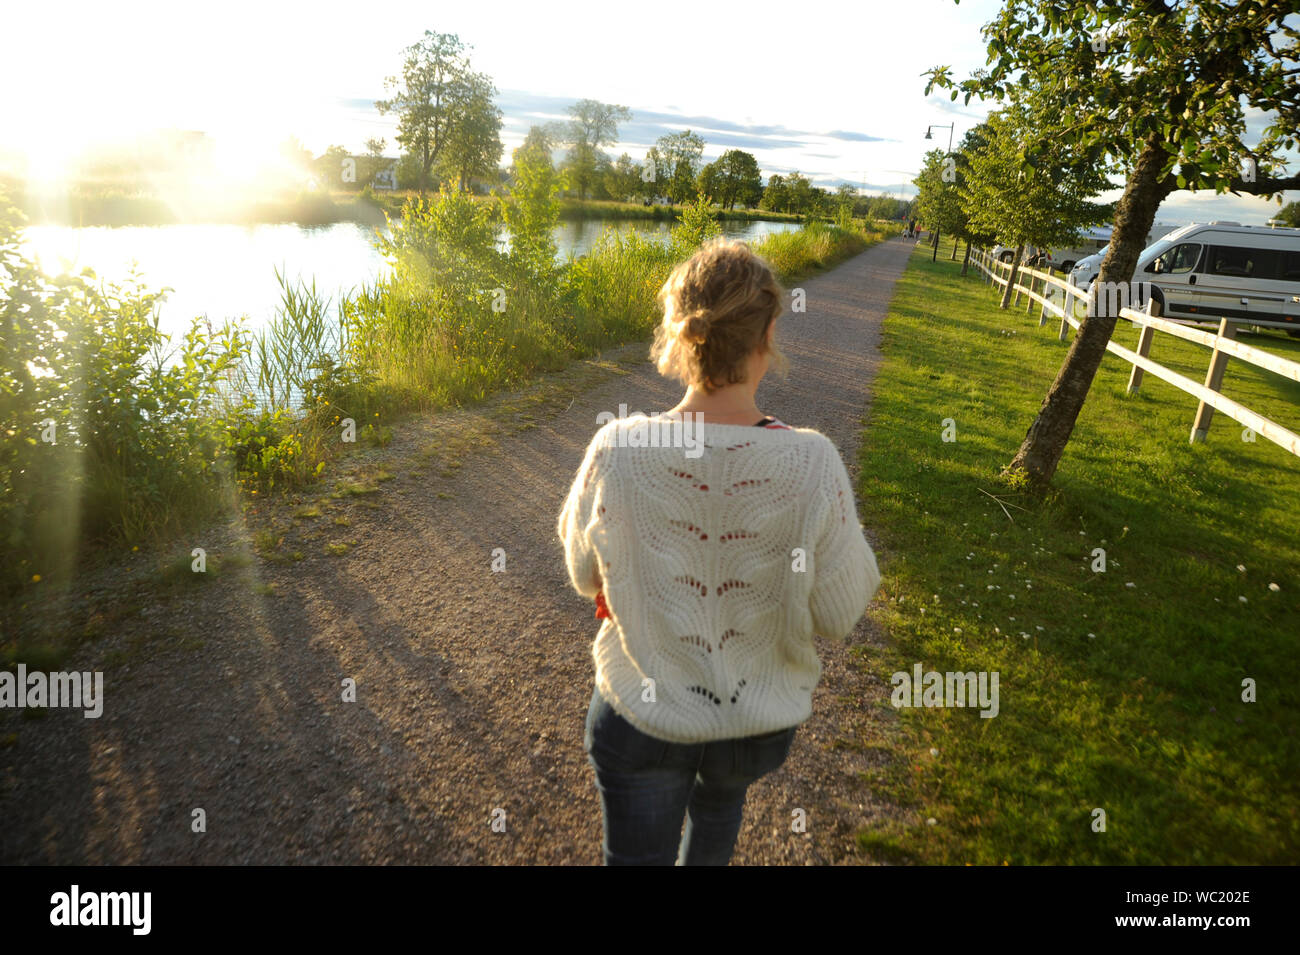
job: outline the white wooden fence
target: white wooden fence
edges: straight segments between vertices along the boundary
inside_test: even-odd
[[[1144,311],[1123,307],[1118,314],[1140,328],[1136,352],[1109,341],[1106,349],[1133,365],[1127,392],[1138,390],[1145,370],[1200,400],[1189,440],[1205,441],[1215,409],[1295,455],[1300,456],[1300,436],[1219,393],[1229,356],[1300,383],[1300,364],[1236,341],[1237,323],[1222,318],[1217,334],[1172,322],[1150,313],[1152,297],[1148,296]],[[1082,319],[1078,313],[1082,305],[1084,317],[1095,304],[1094,297],[1056,276],[1021,265],[1014,288],[1014,306],[1018,306],[1022,293],[1027,299],[1027,312],[1032,312],[1036,302],[1040,305],[1039,326],[1045,325],[1049,314],[1060,319],[1059,340],[1067,340],[1069,328],[1079,329]],[[1212,350],[1204,384],[1200,384],[1147,358],[1156,330],[1204,346]],[[990,284],[1006,289],[1012,265],[994,260],[988,250],[972,249],[970,260]],[[1060,303],[1051,300],[1049,288],[1060,291]]]

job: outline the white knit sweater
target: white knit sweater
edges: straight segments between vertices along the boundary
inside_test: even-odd
[[[610,421],[593,437],[557,522],[570,578],[578,592],[593,599],[602,588],[609,612],[593,644],[597,688],[619,714],[647,734],[672,742],[691,743],[763,734],[804,722],[811,714],[811,697],[822,671],[811,635],[846,639],[879,586],[880,574],[858,517],[849,476],[833,442],[815,430],[700,423],[685,447],[643,447],[645,430],[666,419],[635,415]]]

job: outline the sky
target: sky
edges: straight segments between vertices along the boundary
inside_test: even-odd
[[[911,181],[927,148],[947,148],[950,122],[956,142],[987,113],[979,102],[953,104],[945,93],[925,97],[923,71],[941,63],[963,77],[985,63],[980,28],[1000,6],[995,0],[871,0],[725,4],[655,0],[461,3],[429,2],[232,2],[197,6],[125,1],[110,4],[50,1],[9,6],[4,12],[5,56],[0,59],[4,96],[0,144],[26,152],[32,164],[53,173],[79,146],[167,126],[205,131],[217,140],[222,162],[235,167],[271,153],[291,134],[317,153],[334,143],[359,154],[367,137],[387,137],[389,155],[396,155],[394,120],[380,115],[372,103],[385,95],[384,78],[400,71],[403,50],[429,30],[458,35],[469,47],[474,68],[491,76],[498,88],[506,156],[533,124],[565,117],[564,108],[584,97],[628,106],[634,114],[610,152],[640,159],[656,137],[690,127],[706,139],[706,161],[733,147],[754,152],[765,175],[798,170],[828,188],[847,181],[872,194],[912,195]],[[1160,208],[1159,221],[1266,221],[1278,204],[1256,198],[1176,193]]]

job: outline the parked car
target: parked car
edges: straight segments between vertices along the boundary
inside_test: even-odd
[[[1101,264],[1109,248],[1108,242],[1100,247],[1097,251],[1079,259],[1069,271],[1069,282],[1085,291],[1100,271]],[[1163,237],[1178,228],[1170,225],[1157,223],[1148,234],[1144,250],[1156,241],[1156,237]]]
[[[1177,321],[1195,322],[1228,318],[1245,324],[1286,329],[1291,336],[1300,337],[1300,229],[1241,226],[1236,223],[1195,224],[1176,229],[1145,249],[1139,257],[1133,278],[1137,293],[1133,296],[1135,308],[1144,304],[1149,293],[1153,313]]]
[[[1005,263],[1009,263],[1013,261],[1017,247],[998,244],[994,246],[991,253],[996,260]],[[1037,265],[1048,251],[1032,246],[1026,246],[1022,256],[1022,264],[1029,265]]]

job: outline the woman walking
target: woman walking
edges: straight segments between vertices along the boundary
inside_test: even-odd
[[[822,672],[812,634],[840,640],[851,632],[880,584],[876,562],[859,522],[850,479],[835,446],[824,435],[764,416],[754,401],[758,384],[769,368],[786,366],[772,339],[784,296],[769,267],[742,242],[716,240],[674,270],[658,295],[665,312],[651,352],[659,371],[687,386],[682,402],[663,416],[636,415],[607,422],[593,437],[557,522],[571,581],[580,594],[595,599],[601,626],[592,649],[597,677],[585,727],[585,745],[602,798],[605,864],[726,865],[732,856],[749,784],[784,763],[798,725],[811,716],[811,696]]]

